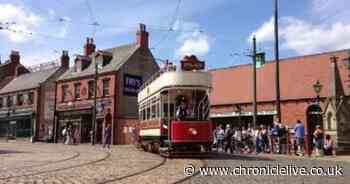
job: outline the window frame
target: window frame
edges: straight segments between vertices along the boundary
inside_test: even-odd
[[[102,96],[105,97],[110,96],[110,90],[109,92],[110,88],[110,78],[106,78],[102,80]],[[108,84],[107,86],[106,88],[106,84]]]
[[[74,84],[74,96],[75,100],[77,100],[81,99],[81,83],[79,82],[75,83]]]
[[[32,105],[34,101],[34,92],[29,92],[27,95],[27,105]]]
[[[62,102],[64,102],[68,101],[68,91],[69,87],[68,84],[64,84],[63,86],[62,84],[62,100],[61,98]]]

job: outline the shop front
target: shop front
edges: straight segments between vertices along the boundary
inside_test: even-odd
[[[33,109],[17,109],[19,110],[1,111],[0,114],[0,137],[4,137],[8,139],[24,138],[28,138],[34,135],[35,123],[35,119],[36,121],[35,115],[32,110]]]
[[[73,138],[73,142],[76,143],[85,143],[90,142],[90,132],[92,129],[92,110],[91,108],[89,109],[82,110],[66,111],[62,111],[58,112],[57,127],[56,138],[58,142],[63,142],[65,138],[62,133],[64,128],[66,127],[70,127],[70,132]]]

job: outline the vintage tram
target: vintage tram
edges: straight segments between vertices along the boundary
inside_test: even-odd
[[[138,95],[139,115],[140,119],[138,127],[139,131],[139,146],[147,151],[159,153],[166,156],[169,156],[188,153],[192,154],[202,152],[209,149],[213,139],[212,132],[212,124],[209,118],[210,105],[209,98],[209,94],[212,86],[211,83],[212,80],[209,72],[204,70],[204,62],[200,61],[194,56],[186,56],[181,62],[181,69],[177,71],[175,66],[167,62],[164,68],[144,84],[140,89]]]

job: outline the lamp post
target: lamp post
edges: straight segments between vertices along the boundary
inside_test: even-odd
[[[238,123],[240,127],[241,125],[241,112],[242,110],[240,105],[238,104],[236,104],[234,105],[236,109],[236,113],[238,113]]]
[[[314,85],[313,83],[313,87],[315,92],[317,96],[316,101],[318,105],[320,101],[320,93],[322,89],[323,85],[321,84],[319,80],[318,79]]]

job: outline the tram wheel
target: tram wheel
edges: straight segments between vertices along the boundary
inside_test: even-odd
[[[148,152],[152,152],[153,148],[152,143],[148,143],[146,146],[146,151]]]
[[[160,144],[156,142],[156,143],[153,144],[152,149],[153,147],[152,152],[155,153],[159,153],[160,151]]]

